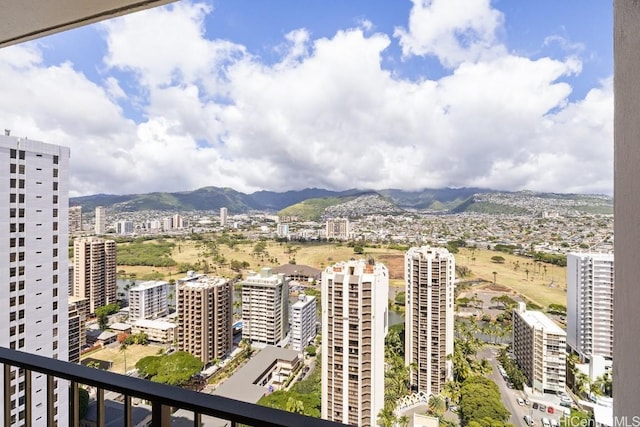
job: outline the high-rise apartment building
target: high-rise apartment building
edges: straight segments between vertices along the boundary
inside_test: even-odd
[[[134,286],[129,289],[129,316],[130,320],[153,319],[164,316],[168,314],[168,283],[164,281],[147,281]]]
[[[264,268],[257,274],[250,275],[242,283],[242,303],[243,337],[252,342],[276,345],[286,338],[289,331],[289,280],[282,274],[273,274],[271,268]]]
[[[561,392],[565,390],[566,372],[566,333],[542,312],[534,311],[527,311],[525,303],[519,302],[518,309],[513,311],[513,353],[518,364],[533,390],[539,392]]]
[[[592,356],[601,356],[611,361],[613,355],[614,318],[613,309],[614,279],[614,255],[605,253],[569,253],[567,259],[567,343],[571,350],[579,355],[583,361],[590,360]]]
[[[116,302],[117,273],[116,258],[116,245],[115,241],[94,237],[74,240],[74,296],[88,299],[89,313],[94,313],[97,308]]]
[[[68,298],[69,346],[69,356],[68,361],[74,363],[80,363],[80,355],[82,350],[86,345],[86,320],[88,312],[87,309],[87,299],[70,296]]]
[[[101,206],[95,208],[95,235],[102,235],[106,233],[106,208]]]
[[[446,381],[452,379],[453,362],[447,358],[453,354],[454,338],[454,299],[455,257],[444,248],[412,247],[405,255],[405,364],[415,366],[411,371],[411,383],[413,390],[439,395]]]
[[[223,228],[224,227],[227,225],[228,209],[226,207],[222,207],[221,209],[220,207],[220,224]]]
[[[200,277],[195,281],[184,282],[178,286],[177,306],[178,322],[178,348],[200,358],[205,365],[211,363],[214,359],[223,357],[231,351],[233,343],[232,326],[232,296],[233,288],[230,279],[206,277]]]
[[[345,240],[349,239],[350,235],[349,220],[347,219],[329,219],[326,223],[326,238],[328,239]]]
[[[82,231],[82,206],[74,206],[69,208],[69,231],[70,233]]]
[[[359,426],[376,426],[378,415],[384,404],[384,342],[387,330],[388,285],[389,279],[388,269],[383,265],[361,260],[352,260],[329,267],[322,273],[322,418]]]
[[[290,337],[291,347],[293,351],[303,352],[308,344],[311,342],[316,335],[316,301],[315,297],[302,294],[296,302],[291,305],[290,326]]]
[[[120,221],[116,223],[116,233],[121,234],[132,234],[134,231],[134,223],[131,221]]]
[[[61,360],[68,360],[68,303],[67,299],[68,273],[68,174],[69,148],[3,135],[0,139],[0,157],[4,165],[0,170],[0,181],[6,208],[0,211],[0,235],[5,236],[0,244],[2,255],[0,273],[0,299],[4,318],[0,325],[0,345],[13,349]],[[47,375],[32,375],[29,382],[23,370],[11,367],[10,402],[5,402],[4,408],[9,408],[9,426],[24,426],[28,411],[34,426],[47,424]],[[68,425],[68,383],[58,380],[54,393],[57,425]],[[0,393],[0,399],[5,399],[4,388]],[[0,418],[5,411],[0,408]]]

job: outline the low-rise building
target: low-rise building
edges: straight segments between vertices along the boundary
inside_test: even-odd
[[[161,343],[173,343],[178,335],[176,333],[178,326],[174,323],[162,320],[139,319],[132,323],[132,328],[131,332],[134,334],[145,333],[149,341]]]

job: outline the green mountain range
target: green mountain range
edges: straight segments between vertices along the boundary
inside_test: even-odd
[[[314,188],[283,192],[261,191],[249,194],[239,192],[230,188],[204,187],[193,191],[173,192],[161,192],[127,195],[112,195],[102,194],[71,198],[69,206],[81,206],[85,212],[91,212],[98,206],[105,206],[116,212],[132,212],[146,210],[169,211],[216,211],[225,206],[231,214],[245,213],[253,211],[266,211],[308,219],[317,219],[327,211],[337,214],[355,215],[359,213],[380,214],[398,213],[404,211],[425,211],[445,213],[477,212],[491,214],[537,214],[544,211],[560,210],[564,212],[613,214],[613,200],[609,196],[544,193],[536,193],[527,191],[513,192],[499,192],[494,190],[475,188],[464,188],[426,189],[419,191],[407,191],[396,189],[388,189],[376,191],[352,189],[343,191],[334,191]]]

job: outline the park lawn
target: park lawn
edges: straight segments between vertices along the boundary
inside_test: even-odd
[[[476,250],[472,253],[470,249],[462,248],[456,256],[456,264],[466,266],[472,271],[471,277],[464,278],[465,280],[480,279],[493,283],[494,277],[492,272],[496,272],[496,284],[505,286],[521,294],[536,304],[546,307],[553,303],[566,306],[566,268],[544,263],[534,263],[533,259],[489,250]],[[501,256],[505,258],[504,264],[497,264],[490,259],[494,256]],[[515,262],[519,262],[520,267],[516,270]],[[528,281],[526,270],[529,270]],[[543,266],[547,267],[546,273]]]
[[[80,358],[83,359],[89,357],[95,359],[107,361],[113,363],[111,368],[109,371],[122,374],[125,373],[125,354],[120,349],[120,345],[112,347],[106,347],[94,352],[88,353]],[[127,371],[135,368],[135,364],[143,357],[157,355],[160,350],[164,350],[163,347],[151,345],[129,345],[126,350],[126,367]]]

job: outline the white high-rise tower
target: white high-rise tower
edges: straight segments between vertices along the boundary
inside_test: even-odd
[[[95,212],[95,234],[100,235],[105,234],[106,230],[106,207],[96,207]]]
[[[405,317],[405,364],[414,364],[411,374],[411,384],[413,389],[431,394],[439,394],[446,381],[452,378],[452,362],[446,356],[453,354],[454,336],[454,297],[455,257],[445,248],[413,247],[405,255],[406,312]]]
[[[0,235],[4,236],[0,244],[2,255],[0,273],[0,300],[2,304],[3,320],[0,324],[0,345],[22,351],[68,361],[68,172],[69,148],[4,135],[0,137],[0,155],[4,166],[0,170],[0,184],[7,208],[0,211]],[[27,377],[14,366],[10,385],[12,389],[10,423],[13,427],[24,425],[29,410],[34,425],[43,425],[47,419],[47,375],[34,375]],[[58,379],[54,401],[58,409],[55,418],[58,426],[68,425],[68,383]],[[29,400],[25,398],[26,393],[30,393],[30,408],[25,408]],[[4,399],[4,390],[0,390],[0,398]]]
[[[614,282],[614,255],[605,253],[569,253],[567,259],[567,345],[584,360],[590,360],[592,356],[601,356],[607,359],[611,360],[613,356],[613,304]]]

